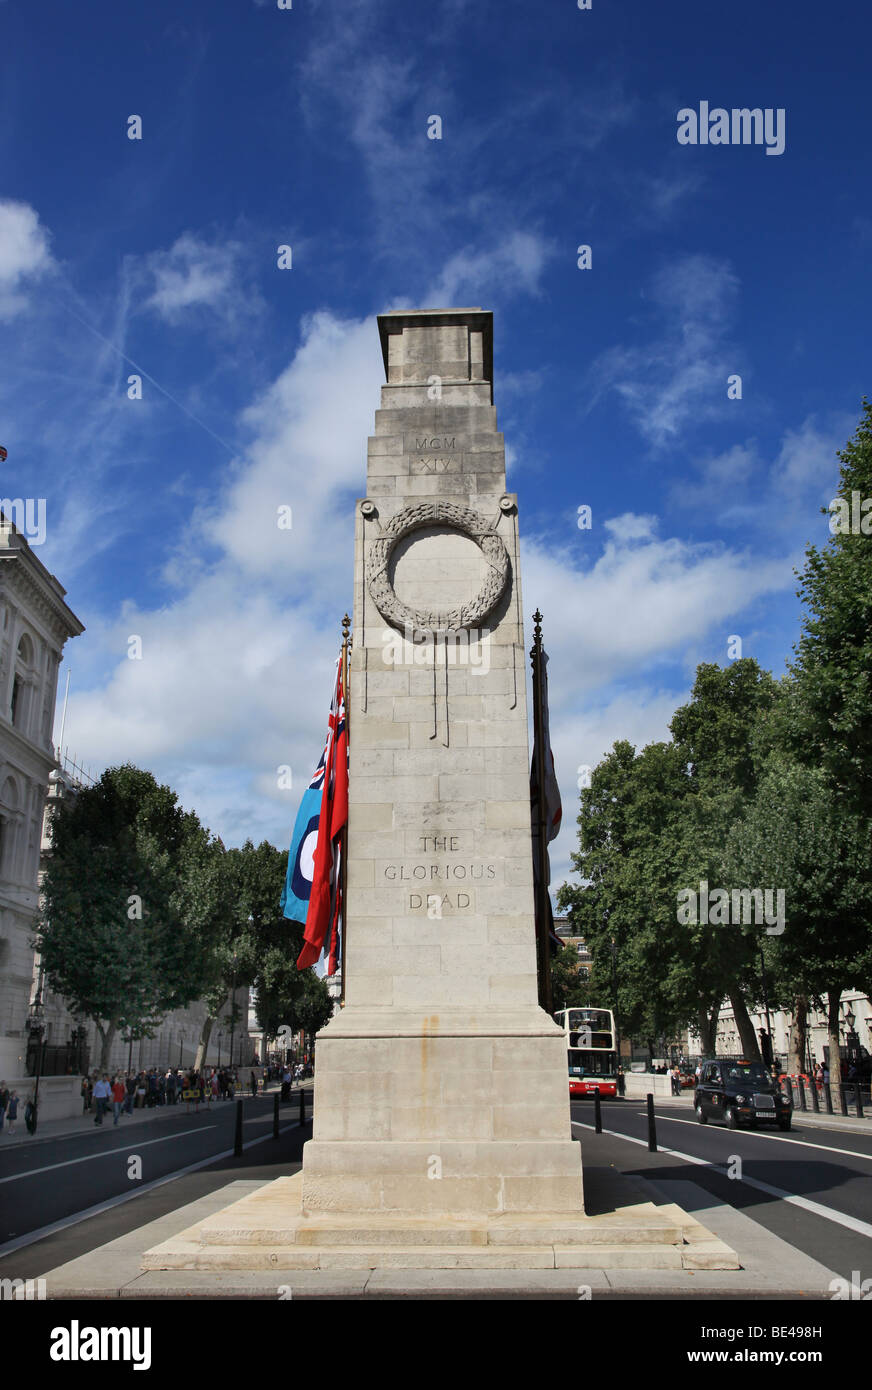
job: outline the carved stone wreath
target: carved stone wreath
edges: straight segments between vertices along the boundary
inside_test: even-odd
[[[493,609],[504,591],[508,577],[509,559],[504,542],[485,518],[472,509],[451,502],[418,504],[404,509],[394,516],[370,545],[366,565],[366,575],[369,592],[380,613],[387,621],[400,628],[410,627],[441,632],[476,627]],[[401,602],[395,592],[388,576],[390,559],[396,545],[413,531],[435,525],[448,526],[472,539],[479,547],[488,563],[488,569],[482,588],[469,602],[449,610],[418,611]]]

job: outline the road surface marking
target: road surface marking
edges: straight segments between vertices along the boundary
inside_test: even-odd
[[[145,1184],[131,1192],[122,1194],[46,1226],[12,1239],[0,1247],[0,1257],[27,1246],[133,1199],[146,1192],[234,1155],[234,1149],[227,1149]],[[251,1140],[243,1145],[244,1150],[259,1144],[271,1136],[262,1136]],[[299,1127],[299,1120],[280,1128],[280,1134]]]
[[[0,1179],[0,1184],[29,1178],[45,1172],[121,1152],[128,1154],[143,1147],[196,1133],[203,1133],[218,1126],[212,1125],[140,1142],[133,1140],[128,1145],[110,1150],[102,1151],[38,1168],[6,1177]]]
[[[847,1228],[868,1238],[872,1238],[872,1225],[806,1198],[797,1196],[777,1187],[744,1175],[741,1179],[733,1179],[767,1194],[778,1198],[818,1216]],[[702,1166],[728,1177],[727,1169],[705,1159],[658,1145],[658,1151],[698,1166]],[[605,1129],[601,1132],[647,1148],[648,1139],[637,1139],[618,1132]],[[594,1130],[594,1125],[571,1121],[573,1126]]]
[[[782,1136],[755,1130],[743,1131],[752,1134],[756,1138],[763,1138],[786,1142],[794,1146],[802,1146],[820,1150],[872,1161],[872,1154],[863,1153],[850,1150],[846,1150],[832,1146],[793,1139],[782,1140]],[[698,1126],[700,1122],[676,1118],[658,1114],[655,1118],[673,1123],[681,1123]],[[648,1112],[635,1112],[639,1115],[646,1116]],[[726,1131],[730,1133],[736,1133],[739,1131]]]

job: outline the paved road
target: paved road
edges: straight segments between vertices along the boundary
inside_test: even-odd
[[[638,1173],[654,1181],[677,1178],[695,1182],[721,1202],[732,1206],[797,1248],[846,1277],[859,1270],[862,1278],[872,1277],[872,1136],[804,1127],[800,1116],[788,1134],[775,1127],[736,1131],[711,1123],[701,1126],[691,1111],[680,1115],[655,1103],[659,1153],[648,1153],[646,1108],[643,1101],[618,1100],[602,1102],[603,1135],[593,1133],[593,1101],[572,1102],[573,1133],[582,1140],[586,1163],[613,1164],[624,1172]]]
[[[164,1109],[144,1122],[128,1122],[126,1132],[124,1116],[115,1127],[110,1114],[101,1126],[88,1126],[87,1131],[0,1150],[0,1246],[107,1201],[126,1195],[155,1181],[233,1150],[237,1103],[219,1102],[189,1110],[182,1104]],[[243,1144],[272,1132],[273,1096],[243,1100]],[[280,1107],[280,1126],[291,1125],[299,1116],[297,1093],[290,1103]]]

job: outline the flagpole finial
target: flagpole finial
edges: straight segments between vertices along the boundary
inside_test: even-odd
[[[542,630],[541,626],[543,614],[537,609],[534,615],[534,624],[533,647],[531,651],[531,656],[542,647]]]
[[[347,612],[342,619],[343,637],[343,641],[348,642],[349,632],[351,624],[351,620]]]

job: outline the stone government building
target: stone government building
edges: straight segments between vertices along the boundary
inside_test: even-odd
[[[35,929],[45,801],[50,777],[57,765],[52,738],[59,668],[65,643],[85,629],[65,601],[65,589],[40,561],[24,536],[8,523],[2,527],[0,550],[0,1075],[24,1097],[32,1084],[25,1074],[28,1013],[33,995],[34,955],[31,943]],[[55,1106],[69,1089],[68,1081],[48,1081],[42,1095],[45,1115],[56,1113]]]
[[[25,1100],[33,1087],[33,1077],[27,1074],[28,1022],[34,999],[42,999],[46,1052],[70,1041],[76,1028],[84,1030],[83,1045],[92,1069],[100,1062],[99,1036],[94,1023],[71,1015],[64,1000],[41,983],[40,965],[31,944],[35,933],[41,871],[50,852],[52,806],[85,785],[79,769],[61,765],[52,741],[59,672],[65,643],[85,630],[66,602],[66,590],[37,557],[26,537],[9,522],[0,527],[0,1077]],[[206,1007],[196,1003],[167,1015],[154,1038],[134,1041],[132,1050],[119,1034],[109,1056],[111,1068],[142,1067],[191,1064],[194,1060]],[[79,1113],[79,1077],[44,1075],[40,1081],[40,1116],[45,1120]],[[242,987],[235,993],[241,1016],[235,1031],[234,1059],[248,1064],[253,1050],[246,1025],[249,989]],[[213,1029],[208,1061],[218,1062],[219,1031],[223,1032],[221,1061],[228,1061],[230,1026],[220,1021]]]

